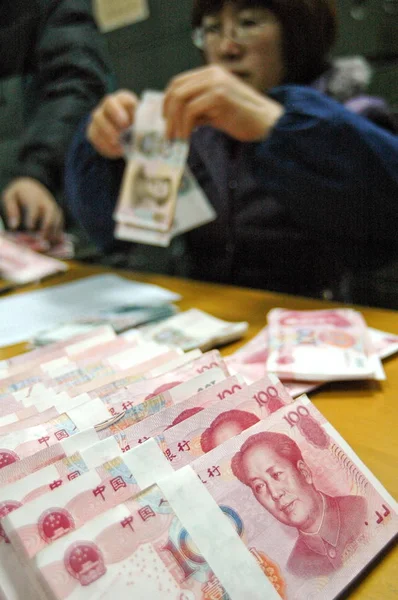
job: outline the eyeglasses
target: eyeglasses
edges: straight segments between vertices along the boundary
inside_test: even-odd
[[[225,37],[239,44],[249,44],[257,40],[261,35],[265,27],[269,25],[270,19],[266,20],[246,19],[242,19],[231,28],[231,32],[228,34],[223,30],[223,26],[217,22],[206,24],[196,28],[192,33],[192,40],[195,46],[201,50],[205,50],[206,48],[218,46],[221,42],[222,38]]]

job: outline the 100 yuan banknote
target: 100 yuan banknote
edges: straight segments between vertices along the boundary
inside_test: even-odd
[[[247,598],[254,600],[279,600],[272,584],[264,574],[231,525],[194,476],[183,487],[193,488],[193,508],[179,501],[175,487],[181,489],[181,482],[152,488],[98,517],[78,530],[55,542],[52,546],[41,551],[33,561],[33,570],[49,599],[80,600],[91,598],[135,597],[168,600],[209,600],[213,598],[232,600]],[[182,543],[185,551],[196,558],[198,569],[186,571],[185,558],[180,549]]]
[[[185,465],[189,464],[202,455],[209,452],[232,437],[236,436],[284,406],[292,404],[294,400],[276,377],[271,375],[224,398],[171,427],[166,428],[162,433],[153,438],[174,469],[179,469]],[[144,454],[142,460],[148,472],[152,469]]]
[[[73,354],[76,348],[89,348],[93,345],[97,345],[116,338],[116,335],[111,327],[107,326],[102,326],[68,339],[57,342],[43,348],[38,348],[25,353],[0,362],[0,379],[14,375],[23,370],[31,369],[34,365],[38,365],[57,356]]]
[[[100,440],[115,435],[120,432],[126,434],[120,439],[125,439],[129,428],[150,416],[157,413],[165,408],[175,405],[201,390],[209,388],[221,381],[225,381],[225,376],[222,370],[218,368],[213,368],[194,378],[168,389],[149,395],[143,399],[140,397],[130,400],[126,398],[121,404],[119,403],[108,405],[108,409],[115,408],[116,412],[115,416],[96,426],[96,431]]]
[[[292,405],[283,407],[269,417],[200,458],[191,465],[215,500],[233,520],[238,531],[264,570],[271,569],[279,580],[283,598],[287,600],[332,600],[342,592],[398,533],[397,503],[341,437],[304,395]]]
[[[0,272],[3,278],[14,282],[18,284],[23,284],[38,280],[61,271],[65,271],[69,268],[66,264],[54,258],[42,255],[5,238],[4,236],[0,236]]]
[[[24,597],[33,600],[41,595],[35,594],[35,590],[28,578],[24,577],[25,570],[22,565],[20,559],[2,526],[5,520],[6,516],[21,509],[26,504],[36,500],[47,493],[54,493],[62,487],[79,477],[90,469],[94,469],[110,456],[116,456],[119,450],[117,444],[112,440],[111,445],[108,441],[97,443],[96,447],[83,450],[61,460],[9,485],[4,486],[0,491],[0,591],[7,600],[19,600]]]
[[[130,466],[129,459],[133,452],[128,452],[121,456],[117,456],[89,471],[82,473],[80,477],[72,481],[67,486],[62,486],[39,497],[6,515],[2,521],[3,530],[20,557],[25,561],[31,559],[46,546],[50,545],[60,538],[77,529],[104,512],[138,494],[141,490],[134,478],[132,471],[135,463],[133,457]]]
[[[48,448],[67,438],[74,436],[79,432],[89,428],[105,420],[109,417],[109,413],[100,399],[96,399],[62,414],[46,423],[20,431],[16,431],[0,438],[0,471],[25,458],[33,455],[44,448]]]
[[[240,381],[238,377],[232,376],[197,393],[150,416],[131,427],[117,436],[123,446],[133,447],[144,442],[149,438],[157,436],[167,429],[173,427],[178,424],[207,408],[223,400],[228,400],[231,396],[245,387],[245,384]],[[164,394],[170,394],[170,390]]]
[[[349,309],[341,309],[310,311],[295,311],[280,309],[272,309],[268,316],[268,333],[269,353],[267,361],[267,369],[283,379],[291,380],[322,381],[375,378],[375,365],[372,356],[370,340],[365,321],[359,312]]]

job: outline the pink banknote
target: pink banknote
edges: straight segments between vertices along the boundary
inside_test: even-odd
[[[7,515],[39,497],[53,490],[57,489],[66,482],[71,481],[89,470],[80,453],[77,452],[70,456],[62,459],[16,482],[11,483],[0,488],[0,543],[9,542],[3,528],[3,520]]]
[[[0,402],[0,409],[6,408],[4,410],[0,410],[0,427],[23,421],[43,412],[56,405],[65,401],[69,398],[66,394],[54,394],[52,393],[46,394],[44,398],[39,397],[39,401],[34,397],[20,398],[18,393],[3,398]],[[91,398],[86,397],[85,401],[87,401]]]
[[[245,379],[248,384],[253,383],[268,374],[267,366],[267,362],[269,354],[268,331],[268,327],[265,327],[251,340],[241,348],[233,354],[224,358],[229,369],[232,374],[241,374]],[[315,382],[300,382],[284,380],[284,385],[294,398],[318,388],[323,383]]]
[[[22,401],[16,397],[15,393],[8,393],[6,394],[0,395],[0,418],[6,417],[24,410],[25,407]],[[33,412],[31,410],[30,414],[34,414],[34,409]]]
[[[69,339],[54,343],[44,347],[38,348],[14,357],[0,363],[0,377],[9,377],[30,369],[45,362],[66,356],[70,356],[95,346],[116,338],[116,335],[112,328],[107,326],[102,326]]]
[[[63,233],[58,236],[56,240],[51,240],[45,239],[43,235],[39,232],[15,231],[7,231],[3,234],[5,238],[15,243],[19,246],[22,246],[39,253],[52,257],[66,260],[74,258],[74,238],[72,235]]]
[[[257,381],[267,375],[268,371],[263,363],[241,363],[239,357],[226,357],[226,362],[231,374],[238,374],[245,378],[246,383],[251,384]],[[325,382],[300,382],[283,380],[284,385],[294,399],[295,398],[305,393],[308,393],[320,387]]]
[[[123,412],[119,412],[105,422],[97,426],[96,430],[100,439],[103,439],[121,432],[125,433],[130,427],[168,407],[172,406],[178,403],[203,389],[207,389],[221,381],[225,380],[224,372],[218,368],[213,368],[196,377],[155,395],[150,395],[139,403],[137,399],[123,401],[121,406],[118,404],[112,406],[117,406],[118,411],[123,407]]]
[[[268,338],[268,327],[264,327],[255,337],[233,354],[224,357],[231,374],[240,373],[245,379],[247,383],[252,383],[263,377],[266,373],[266,362],[268,358],[269,351]],[[380,359],[385,359],[398,351],[398,336],[371,328],[367,329],[373,348],[373,350]],[[284,380],[284,384],[294,398],[304,393],[308,393],[320,387],[325,382],[297,382]],[[379,379],[384,379],[382,375]]]
[[[142,406],[145,403],[156,402],[157,400],[162,403],[164,407],[179,403],[181,401],[221,381],[225,380],[226,377],[223,370],[217,366],[199,375],[186,377],[180,376],[179,383],[176,379],[167,384],[161,384],[160,386],[152,380],[148,380],[146,386],[144,381],[138,382],[135,386],[131,386],[131,391],[127,392],[122,392],[107,399],[104,402],[111,414],[117,414],[134,407]],[[139,389],[148,391],[138,394],[134,393]]]
[[[1,426],[0,429],[0,445],[1,443],[1,437],[5,436],[12,432],[21,430],[37,426],[47,422],[55,418],[61,414],[55,406],[49,408],[44,411],[39,413],[34,411],[34,407],[33,406],[26,409],[29,413],[25,418],[16,422]]]
[[[81,387],[80,391],[84,390],[93,397],[97,397],[106,398],[118,392],[126,392],[130,385],[144,379],[151,379],[178,369],[192,362],[201,356],[201,353],[197,354],[194,351],[185,355],[179,355],[178,358],[173,358],[176,351],[173,350],[141,365],[139,374],[136,369],[128,369],[123,373],[122,379],[119,374],[113,375],[107,378],[101,378]],[[75,395],[78,390],[70,390],[69,393]]]
[[[130,448],[142,443],[148,439],[162,433],[166,429],[170,428],[180,423],[206,408],[223,400],[225,401],[229,400],[231,396],[245,387],[245,384],[241,383],[237,377],[228,377],[228,378],[180,402],[162,410],[132,426],[127,430],[121,433],[116,436],[123,448]],[[170,391],[164,393],[169,395]]]
[[[25,388],[40,384],[56,392],[73,389],[73,395],[77,395],[83,392],[97,387],[94,381],[107,378],[107,380],[120,378],[129,374],[125,370],[139,365],[162,354],[166,355],[164,360],[168,360],[176,355],[176,350],[169,354],[169,349],[151,342],[143,344],[139,347],[133,342],[123,341],[124,349],[95,360],[96,348],[87,350],[89,356],[85,359],[85,351],[73,356],[73,362],[64,356],[47,362],[40,366],[36,365],[29,370],[0,380],[0,396],[21,390]],[[149,363],[147,368],[152,368],[160,362],[159,359]],[[133,373],[137,375],[141,370],[136,368]],[[120,344],[120,340],[115,340],[112,344]]]
[[[71,399],[65,392],[60,394],[46,396],[37,400],[33,399],[34,404],[26,406],[26,398],[21,404],[25,406],[16,412],[0,417],[0,436],[6,435],[11,432],[29,428],[46,422],[59,415],[73,408],[79,407],[93,399],[86,394],[82,394]]]
[[[268,332],[269,354],[266,365],[268,370],[287,380],[326,381],[373,378],[375,374],[374,362],[369,355],[370,347],[366,324],[361,314],[351,309],[343,309],[312,311],[293,311],[281,309],[272,309],[268,315]]]
[[[39,553],[35,560],[36,572],[42,582],[50,598],[60,600],[90,597],[95,598],[109,597],[111,587],[115,597],[129,597],[161,598],[165,600],[176,600],[184,597],[193,600],[205,598],[201,591],[206,581],[201,581],[199,577],[187,577],[179,571],[178,556],[173,556],[172,542],[183,527],[159,492],[146,493],[135,500],[129,501],[113,509]],[[202,572],[209,572],[209,567],[201,556]]]
[[[226,357],[227,362],[231,359],[235,359],[243,364],[265,364],[268,357],[269,350],[268,339],[268,326],[266,326],[258,332],[251,340],[241,347],[234,353]]]
[[[134,372],[130,371],[128,374],[140,374],[146,363],[151,360],[156,363],[163,361],[159,357],[166,354],[170,351],[168,347],[150,342],[151,343],[134,344],[128,345],[122,350],[101,358],[97,359],[94,352],[86,361],[83,355],[79,361],[65,365],[56,370],[50,372],[51,380],[50,385],[57,391],[62,391],[68,389],[73,388],[75,394],[89,391],[91,382],[101,379],[107,378],[107,382],[111,377],[120,373],[119,377],[126,374],[124,371],[134,369]],[[175,353],[171,354],[174,358]]]
[[[177,350],[162,350],[162,353],[156,353],[150,358],[146,358],[142,355],[137,363],[133,366],[126,366],[125,362],[120,365],[114,365],[115,371],[107,375],[102,375],[77,384],[73,387],[68,387],[69,394],[72,396],[82,393],[91,393],[97,395],[104,390],[112,391],[126,387],[144,378],[147,372],[164,364],[166,364],[180,355]]]
[[[38,497],[24,506],[20,506],[17,510],[10,511],[2,520],[3,530],[20,557],[26,560],[30,559],[46,546],[72,531],[77,530],[92,519],[132,497],[141,491],[132,474],[132,466],[129,461],[131,453],[127,453],[122,456],[118,456],[87,472],[83,472],[79,478],[72,481],[66,486],[60,484],[56,489]]]
[[[203,454],[255,424],[283,406],[293,403],[294,400],[275,376],[270,376],[240,390],[227,388],[222,392],[218,392],[218,397],[214,393],[213,401],[198,411],[198,404],[192,408],[180,411],[173,422],[168,421],[168,425],[154,438],[165,458],[175,470],[190,463]],[[146,428],[146,421],[142,421],[142,437],[135,424],[124,430],[117,431],[118,424],[112,425],[98,435],[105,437],[112,434],[124,452],[147,441],[151,437],[149,429],[154,428],[155,423],[150,421]],[[144,470],[151,471],[152,454],[147,457],[144,452],[140,458]],[[162,423],[162,414],[158,413],[161,419],[157,423]],[[156,482],[151,480],[151,484]]]
[[[77,433],[78,429],[74,421],[66,415],[62,415],[51,424],[48,430],[44,425],[27,432],[18,432],[3,439],[3,446],[0,453],[2,468],[0,468],[0,485],[20,478],[64,456],[61,448],[61,456],[58,452],[59,448],[57,442]],[[82,422],[89,428],[90,418],[92,424],[102,422],[96,429],[92,428],[86,432],[91,441],[90,445],[114,435],[130,427],[134,424],[173,403],[172,399],[161,394],[154,395],[149,393],[147,398],[139,404],[126,406],[122,416],[117,415],[109,419],[108,410],[100,399],[92,400],[95,404],[95,410],[91,408],[91,403],[84,404],[80,413],[73,411],[73,420]],[[210,369],[213,359],[209,364],[209,358],[215,357],[208,357],[199,365],[197,364],[179,375],[183,381],[186,376],[189,381],[192,372],[202,371],[201,380],[196,384],[202,387],[208,387],[226,378],[222,369]],[[29,453],[23,457],[16,452],[16,448],[23,444],[23,452]],[[34,454],[29,461],[20,459]],[[53,443],[55,447],[54,453],[50,450]],[[198,392],[197,386],[192,392]],[[19,461],[24,464],[18,465]],[[79,449],[78,444],[75,449]]]
[[[173,371],[168,372],[156,377],[147,379],[141,379],[114,393],[110,390],[108,395],[102,393],[102,389],[97,389],[93,391],[93,395],[99,395],[107,404],[111,413],[120,412],[120,406],[125,410],[134,405],[139,404],[144,400],[148,400],[155,397],[164,392],[199,375],[203,374],[210,369],[217,368],[222,370],[226,377],[229,376],[228,369],[223,359],[218,351],[215,350],[204,354],[190,363],[184,365]],[[191,395],[197,391],[196,389]]]
[[[0,470],[0,486],[8,484],[17,481],[38,470],[78,451],[92,446],[100,441],[97,433],[94,428],[89,428],[68,437],[61,436],[61,439],[54,444],[38,443],[38,450],[33,454],[18,460],[15,454],[11,456],[9,452],[2,458],[7,463]]]
[[[2,400],[5,396],[35,385],[41,383],[46,387],[49,385],[49,379],[48,375],[40,370],[40,368],[35,365],[30,370],[21,372],[4,378],[0,380],[0,400]]]
[[[398,335],[393,334],[385,332],[372,328],[368,328],[368,332],[372,343],[375,350],[382,359],[386,358],[398,352]]]
[[[257,423],[282,407],[294,403],[293,399],[276,377],[270,375],[228,397],[227,401],[221,401],[204,409],[181,423],[167,429],[155,439],[168,461],[172,464],[173,468],[178,469],[215,448],[229,439]]]
[[[39,413],[35,406],[28,407],[24,407],[23,404],[18,402],[17,406],[17,410],[13,413],[11,412],[6,415],[1,415],[0,420],[1,426],[6,425],[27,419]],[[0,402],[1,405],[3,402],[8,404],[8,399]],[[9,399],[14,407],[17,404],[14,404],[12,399]],[[17,403],[16,399],[14,403]]]
[[[202,354],[201,350],[195,349],[184,353],[177,358],[164,364],[154,368],[149,371],[145,373],[145,378],[148,379],[156,377],[177,369],[192,362],[201,356]]]
[[[72,436],[79,432],[107,419],[110,415],[100,399],[96,399],[54,418],[46,423],[20,431],[16,431],[0,438],[0,470],[15,462],[34,454],[43,448],[56,444],[61,440]]]
[[[219,368],[213,368],[208,370],[204,369],[201,375],[171,387],[179,388],[181,384],[185,391],[183,395],[177,389],[176,398],[166,391],[155,395],[149,394],[147,398],[140,403],[135,403],[127,400],[116,406],[124,411],[109,418],[109,413],[108,409],[102,400],[98,398],[54,419],[49,423],[26,431],[16,432],[2,439],[3,446],[0,450],[0,485],[1,483],[1,472],[27,456],[37,453],[44,447],[49,447],[61,440],[76,434],[79,430],[90,428],[87,433],[91,434],[92,443],[105,439],[121,432],[149,416],[188,397],[225,379],[224,372]],[[40,466],[43,460],[40,453],[38,458]],[[183,374],[180,379],[185,379]]]
[[[117,355],[126,350],[136,348],[138,344],[138,340],[130,340],[128,341],[119,336],[113,339],[97,345],[85,349],[78,353],[75,353],[66,357],[64,361],[50,358],[50,360],[42,365],[47,372],[54,370],[59,366],[66,365],[69,363],[78,363],[79,366],[83,366]]]
[[[23,284],[39,280],[43,278],[61,271],[66,271],[68,268],[67,264],[53,258],[35,252],[0,235],[0,272],[2,277],[19,284]]]
[[[216,501],[234,521],[244,540],[264,570],[272,568],[280,583],[281,596],[287,600],[331,600],[341,593],[398,532],[397,504],[394,500],[333,428],[304,395],[291,406],[283,407],[271,416],[192,463],[193,468]]]
[[[275,600],[279,598],[272,584],[264,575],[252,555],[242,543],[234,529],[207,493],[201,492],[199,502],[194,502],[192,511],[181,510],[177,501],[175,511],[160,488],[154,487],[104,514],[40,552],[34,560],[35,573],[49,598],[59,600],[93,598],[140,598],[170,600],[207,600],[237,598],[255,600]],[[195,528],[193,521],[203,526]]]
[[[111,443],[107,440],[64,458],[57,462],[0,489],[0,511],[1,515],[0,528],[0,595],[8,600],[19,600],[24,597],[33,600],[42,596],[36,593],[31,581],[22,575],[27,571],[21,565],[19,558],[2,526],[6,516],[12,512],[17,512],[27,503],[34,501],[41,496],[48,493],[55,493],[84,473],[100,465],[103,461],[120,452],[116,442]],[[84,446],[84,441],[80,439],[80,445]]]

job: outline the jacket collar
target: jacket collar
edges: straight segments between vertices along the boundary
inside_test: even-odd
[[[325,543],[335,548],[337,546],[340,534],[341,520],[339,508],[336,499],[321,493],[324,505],[323,518],[318,532],[314,534],[309,534],[299,531],[299,537],[308,547],[310,549],[318,554],[325,555],[327,554]]]

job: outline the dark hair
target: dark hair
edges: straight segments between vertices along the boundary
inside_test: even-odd
[[[260,420],[257,416],[251,413],[237,409],[231,409],[231,410],[224,412],[217,416],[208,428],[202,433],[200,441],[203,452],[206,453],[214,449],[217,445],[215,441],[215,435],[217,428],[218,428],[225,424],[233,423],[238,425],[242,431],[258,423]]]
[[[250,485],[247,481],[245,470],[243,464],[244,454],[252,448],[256,446],[264,446],[270,448],[279,455],[289,460],[294,467],[297,468],[297,463],[301,460],[303,460],[301,452],[297,444],[291,438],[284,434],[269,432],[260,432],[249,437],[244,443],[240,449],[233,457],[231,463],[232,472],[244,485]]]
[[[283,49],[286,72],[285,83],[308,84],[321,75],[328,65],[328,54],[336,38],[337,26],[335,0],[193,0],[192,24],[193,28],[200,27],[204,16],[219,12],[225,4],[233,4],[239,8],[262,7],[269,9],[278,17],[281,23],[283,32]]]

